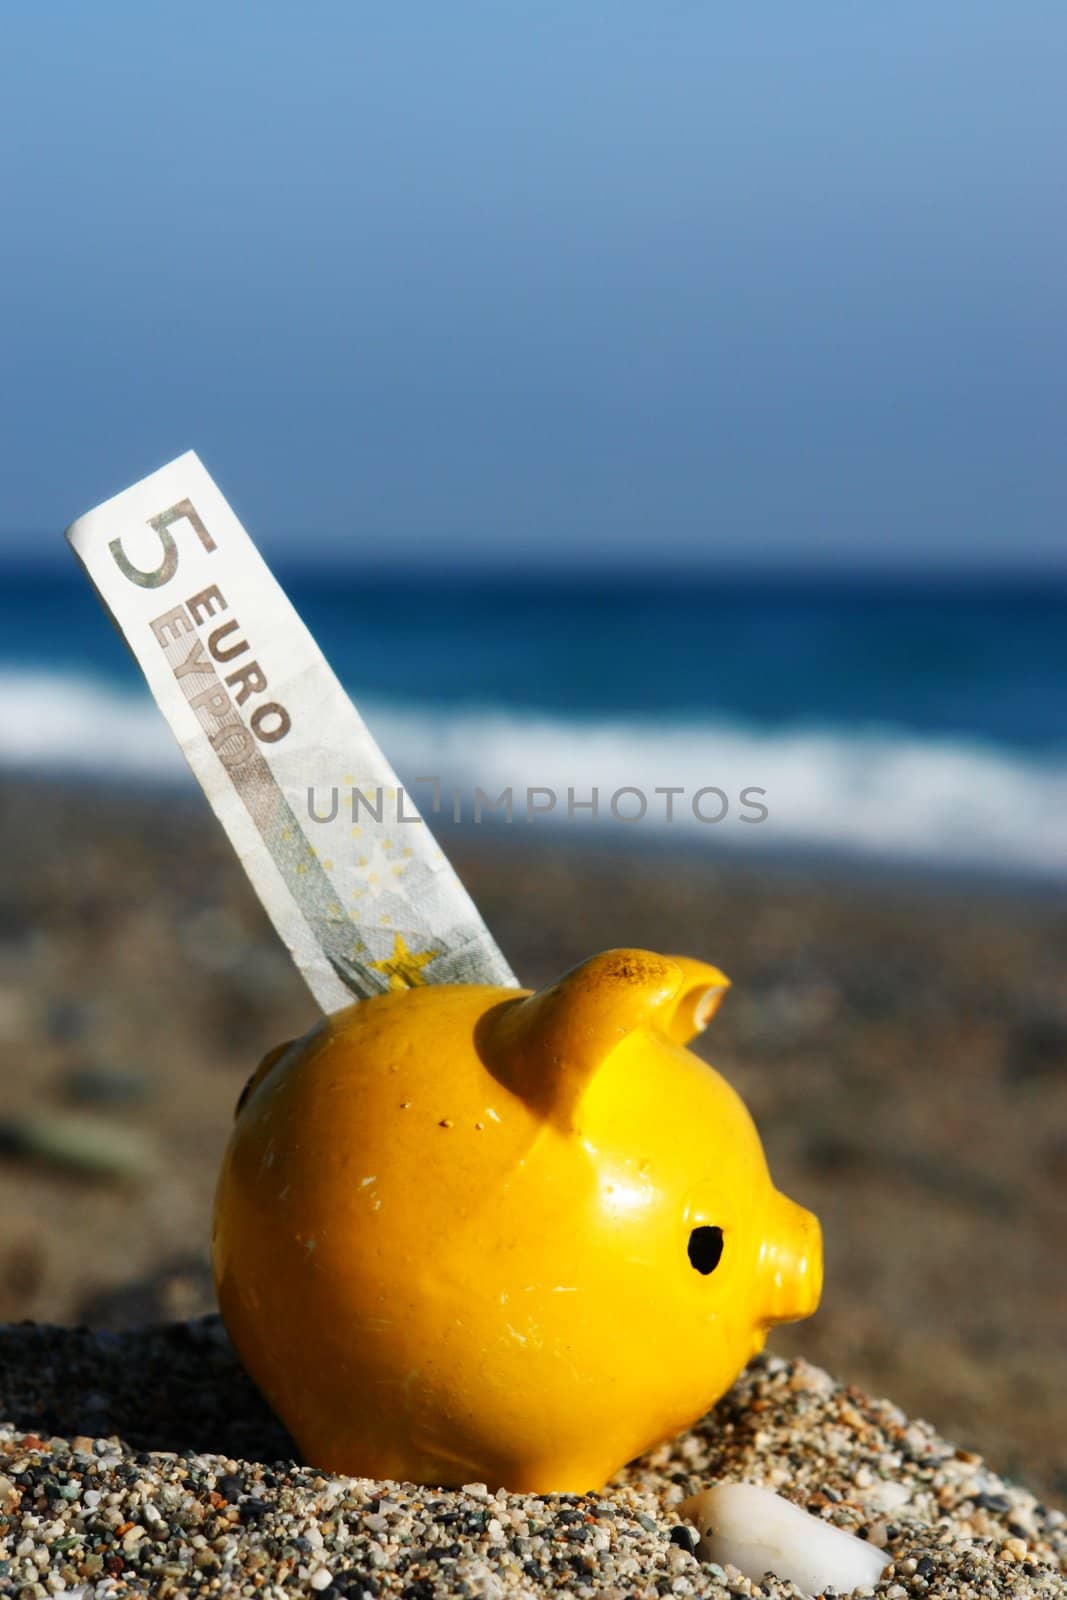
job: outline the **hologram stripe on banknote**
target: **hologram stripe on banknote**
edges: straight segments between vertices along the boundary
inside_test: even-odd
[[[516,980],[465,890],[362,720],[244,529],[194,452],[189,452],[73,523],[66,536],[130,649],[276,928],[323,1009],[331,1012],[360,997],[424,982],[515,984]],[[323,793],[340,793],[328,817],[310,801]]]

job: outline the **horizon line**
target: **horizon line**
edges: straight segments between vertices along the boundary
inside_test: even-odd
[[[678,557],[667,572],[661,562],[622,559],[607,566],[594,555],[587,560],[501,559],[490,561],[469,557],[447,563],[421,558],[400,563],[381,552],[361,559],[306,551],[293,558],[260,549],[274,572],[297,580],[348,577],[374,582],[405,581],[419,586],[446,583],[483,588],[511,580],[558,585],[621,587],[636,584],[674,590],[688,583],[760,583],[770,587],[842,583],[937,586],[1067,584],[1067,554],[1060,560],[997,562],[984,561],[860,560],[693,559]],[[57,542],[49,550],[6,552],[0,543],[0,575],[29,578],[79,577],[65,544]]]

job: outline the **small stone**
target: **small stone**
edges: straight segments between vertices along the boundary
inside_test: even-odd
[[[0,1118],[0,1152],[19,1157],[33,1166],[53,1167],[89,1177],[131,1181],[145,1177],[153,1166],[153,1153],[144,1137],[130,1128],[95,1117],[61,1114],[45,1110]]]
[[[885,1553],[768,1490],[746,1483],[721,1483],[688,1500],[680,1510],[699,1530],[699,1554],[738,1568],[750,1581],[758,1583],[768,1570],[790,1581],[807,1594],[820,1594],[829,1588],[846,1593],[858,1587],[873,1585],[885,1570]]]
[[[68,1098],[87,1105],[117,1107],[140,1104],[147,1096],[148,1084],[143,1074],[130,1070],[82,1065],[68,1072],[62,1081],[63,1090]]]

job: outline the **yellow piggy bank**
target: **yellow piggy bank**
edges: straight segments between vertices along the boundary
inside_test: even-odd
[[[479,986],[422,987],[376,997],[340,1012],[266,1058],[243,1096],[217,1188],[214,1261],[220,1309],[239,1356],[312,1465],[341,1473],[449,1485],[480,1481],[518,1491],[582,1491],[599,1486],[626,1461],[694,1421],[724,1392],[776,1322],[802,1318],[816,1309],[822,1279],[818,1222],[773,1188],[756,1130],[740,1098],[714,1070],[683,1047],[715,1010],[728,981],[715,969],[687,959],[619,949],[594,957],[537,994]]]

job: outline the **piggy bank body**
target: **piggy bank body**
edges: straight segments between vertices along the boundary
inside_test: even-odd
[[[220,1310],[241,1359],[313,1465],[343,1473],[446,1485],[477,1481],[528,1491],[582,1491],[599,1486],[630,1458],[701,1416],[763,1343],[769,1324],[810,1314],[820,1295],[821,1257],[817,1222],[773,1189],[755,1128],[739,1097],[714,1070],[683,1047],[712,1012],[727,981],[710,966],[638,951],[614,951],[595,958],[537,994],[475,986],[422,987],[384,995],[344,1010],[266,1059],[244,1096],[218,1183],[214,1255]]]

